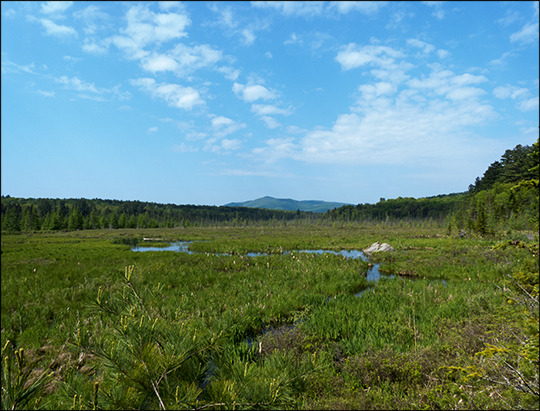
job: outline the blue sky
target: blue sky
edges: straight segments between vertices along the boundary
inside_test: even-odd
[[[539,2],[76,2],[1,2],[1,194],[14,197],[91,198],[150,201],[160,203],[216,205],[265,197],[375,204],[380,198],[421,197],[463,191],[505,152],[518,144],[530,145],[538,139],[539,109]]]

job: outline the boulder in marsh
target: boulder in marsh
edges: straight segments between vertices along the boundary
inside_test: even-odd
[[[379,242],[375,242],[369,247],[365,249],[362,251],[366,254],[370,254],[375,252],[379,252],[383,251],[387,252],[391,252],[395,251],[395,249],[387,243],[384,243],[380,244]]]

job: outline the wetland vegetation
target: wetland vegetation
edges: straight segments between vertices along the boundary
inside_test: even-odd
[[[438,215],[415,217],[388,213],[380,218],[356,218],[350,206],[322,215],[292,213],[290,218],[245,219],[240,213],[223,220],[211,216],[162,224],[148,213],[159,227],[70,229],[76,220],[73,205],[67,208],[68,227],[51,232],[51,226],[27,229],[31,221],[42,221],[37,203],[19,204],[11,198],[2,198],[1,283],[2,409],[509,409],[538,409],[538,217],[538,179],[496,183],[492,186],[463,194],[467,200]],[[389,243],[396,251],[373,253],[369,259],[347,257],[343,250],[362,250],[377,241]],[[366,275],[375,264],[383,275],[376,282]],[[158,247],[157,251],[136,252],[135,247]],[[177,242],[187,242],[176,250],[166,248]],[[53,213],[65,220],[60,206]]]

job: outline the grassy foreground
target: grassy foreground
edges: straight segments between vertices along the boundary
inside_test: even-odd
[[[248,408],[333,409],[459,409],[538,408],[538,233],[533,241],[521,234],[487,238],[476,237],[452,238],[440,227],[402,227],[379,224],[326,227],[313,225],[106,230],[2,235],[1,317],[2,373],[2,409],[244,409]],[[369,262],[328,254],[299,253],[305,249],[364,249],[376,241],[390,243],[397,252],[373,254],[372,263],[380,263],[380,271],[395,275],[370,284],[365,278]],[[193,241],[190,254],[169,251],[133,252],[131,248],[145,237],[171,241]],[[266,253],[256,257],[245,256],[249,252]]]

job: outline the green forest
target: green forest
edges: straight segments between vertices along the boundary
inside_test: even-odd
[[[323,223],[343,222],[408,221],[431,219],[445,222],[453,230],[465,230],[483,233],[494,232],[502,222],[514,229],[528,229],[534,226],[538,213],[538,186],[533,182],[538,180],[538,142],[530,146],[517,145],[514,149],[507,149],[499,161],[492,163],[481,178],[477,177],[474,183],[469,185],[468,191],[416,199],[412,198],[381,199],[375,204],[347,205],[322,213],[276,210],[243,207],[160,204],[147,202],[93,199],[45,199],[2,197],[1,202],[2,231],[10,232],[25,231],[40,231],[140,228],[166,228],[217,225],[245,225],[262,222],[272,224],[289,222],[295,220]],[[521,181],[529,182],[515,187]]]

